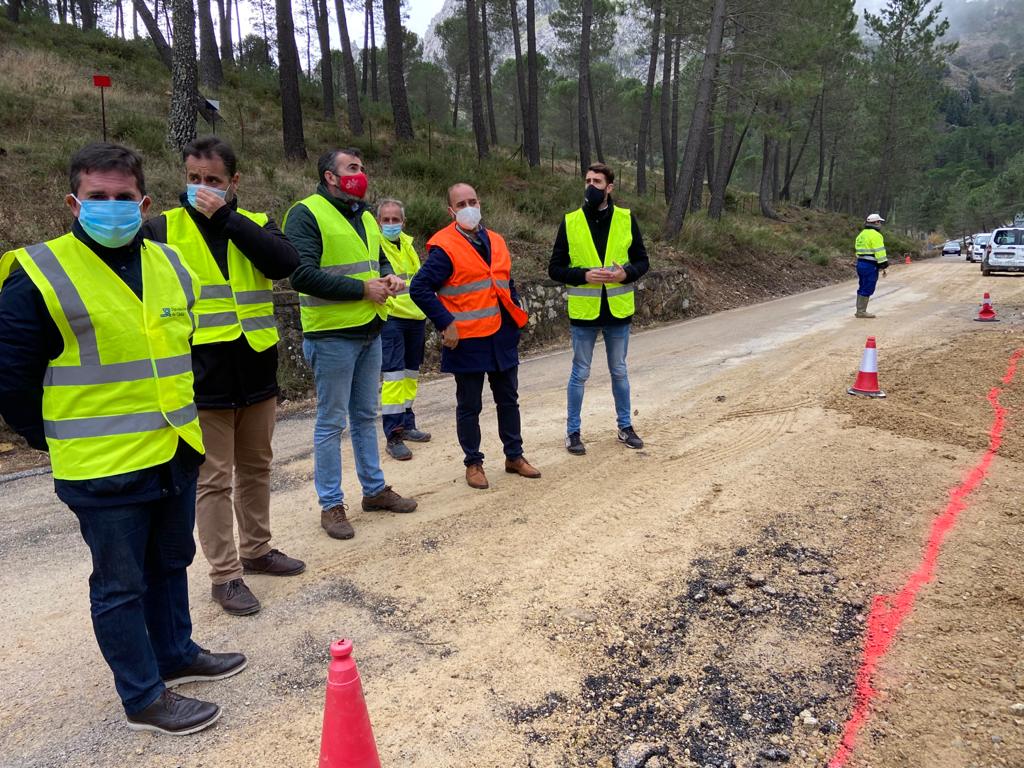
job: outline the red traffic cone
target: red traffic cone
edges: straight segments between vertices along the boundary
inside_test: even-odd
[[[879,388],[877,370],[877,353],[875,337],[868,337],[857,377],[853,386],[847,390],[849,394],[877,398],[883,398],[887,395]]]
[[[359,674],[352,653],[352,641],[343,639],[331,644],[330,651],[333,658],[329,665],[319,767],[324,768],[380,768],[380,762],[362,689]]]
[[[910,264],[912,263],[911,258],[911,254],[907,253],[905,256],[905,264]]]
[[[985,292],[983,295],[983,299],[981,307],[975,321],[984,322],[999,322],[995,311],[992,306],[989,292]]]

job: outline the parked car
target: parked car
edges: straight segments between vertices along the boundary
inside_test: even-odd
[[[986,245],[981,265],[981,271],[983,275],[987,276],[994,272],[1024,272],[1024,228],[1005,227],[994,230],[989,241]]]
[[[943,245],[942,254],[945,255],[953,254],[958,255],[961,253],[961,244],[957,241],[948,241]]]
[[[983,261],[985,251],[985,247],[991,239],[991,233],[978,233],[972,239],[971,246],[967,249],[966,260],[972,262],[979,262]]]

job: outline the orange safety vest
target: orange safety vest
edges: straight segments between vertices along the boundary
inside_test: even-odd
[[[512,300],[509,285],[511,270],[511,259],[505,240],[495,232],[487,230],[490,242],[491,264],[487,264],[467,238],[460,233],[453,223],[431,236],[426,248],[439,247],[449,256],[454,270],[448,281],[437,293],[442,305],[453,315],[460,338],[476,338],[494,335],[501,327],[501,305],[521,329],[527,324],[529,315]]]

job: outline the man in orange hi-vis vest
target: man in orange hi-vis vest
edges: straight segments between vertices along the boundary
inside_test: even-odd
[[[542,474],[524,458],[518,397],[518,345],[520,329],[527,324],[527,314],[521,307],[511,275],[511,258],[503,237],[481,225],[481,207],[476,191],[467,183],[454,184],[447,192],[448,213],[454,221],[427,241],[428,257],[410,284],[410,296],[442,334],[441,371],[453,373],[456,383],[456,414],[458,439],[463,450],[467,485],[482,490],[490,487],[483,469],[479,421],[484,379],[488,378],[497,410],[498,430],[504,447],[506,472],[528,478],[539,478]]]

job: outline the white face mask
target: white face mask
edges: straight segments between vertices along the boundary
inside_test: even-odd
[[[481,220],[482,215],[479,207],[475,207],[467,206],[457,211],[456,216],[456,221],[460,227],[468,231],[475,230]]]

